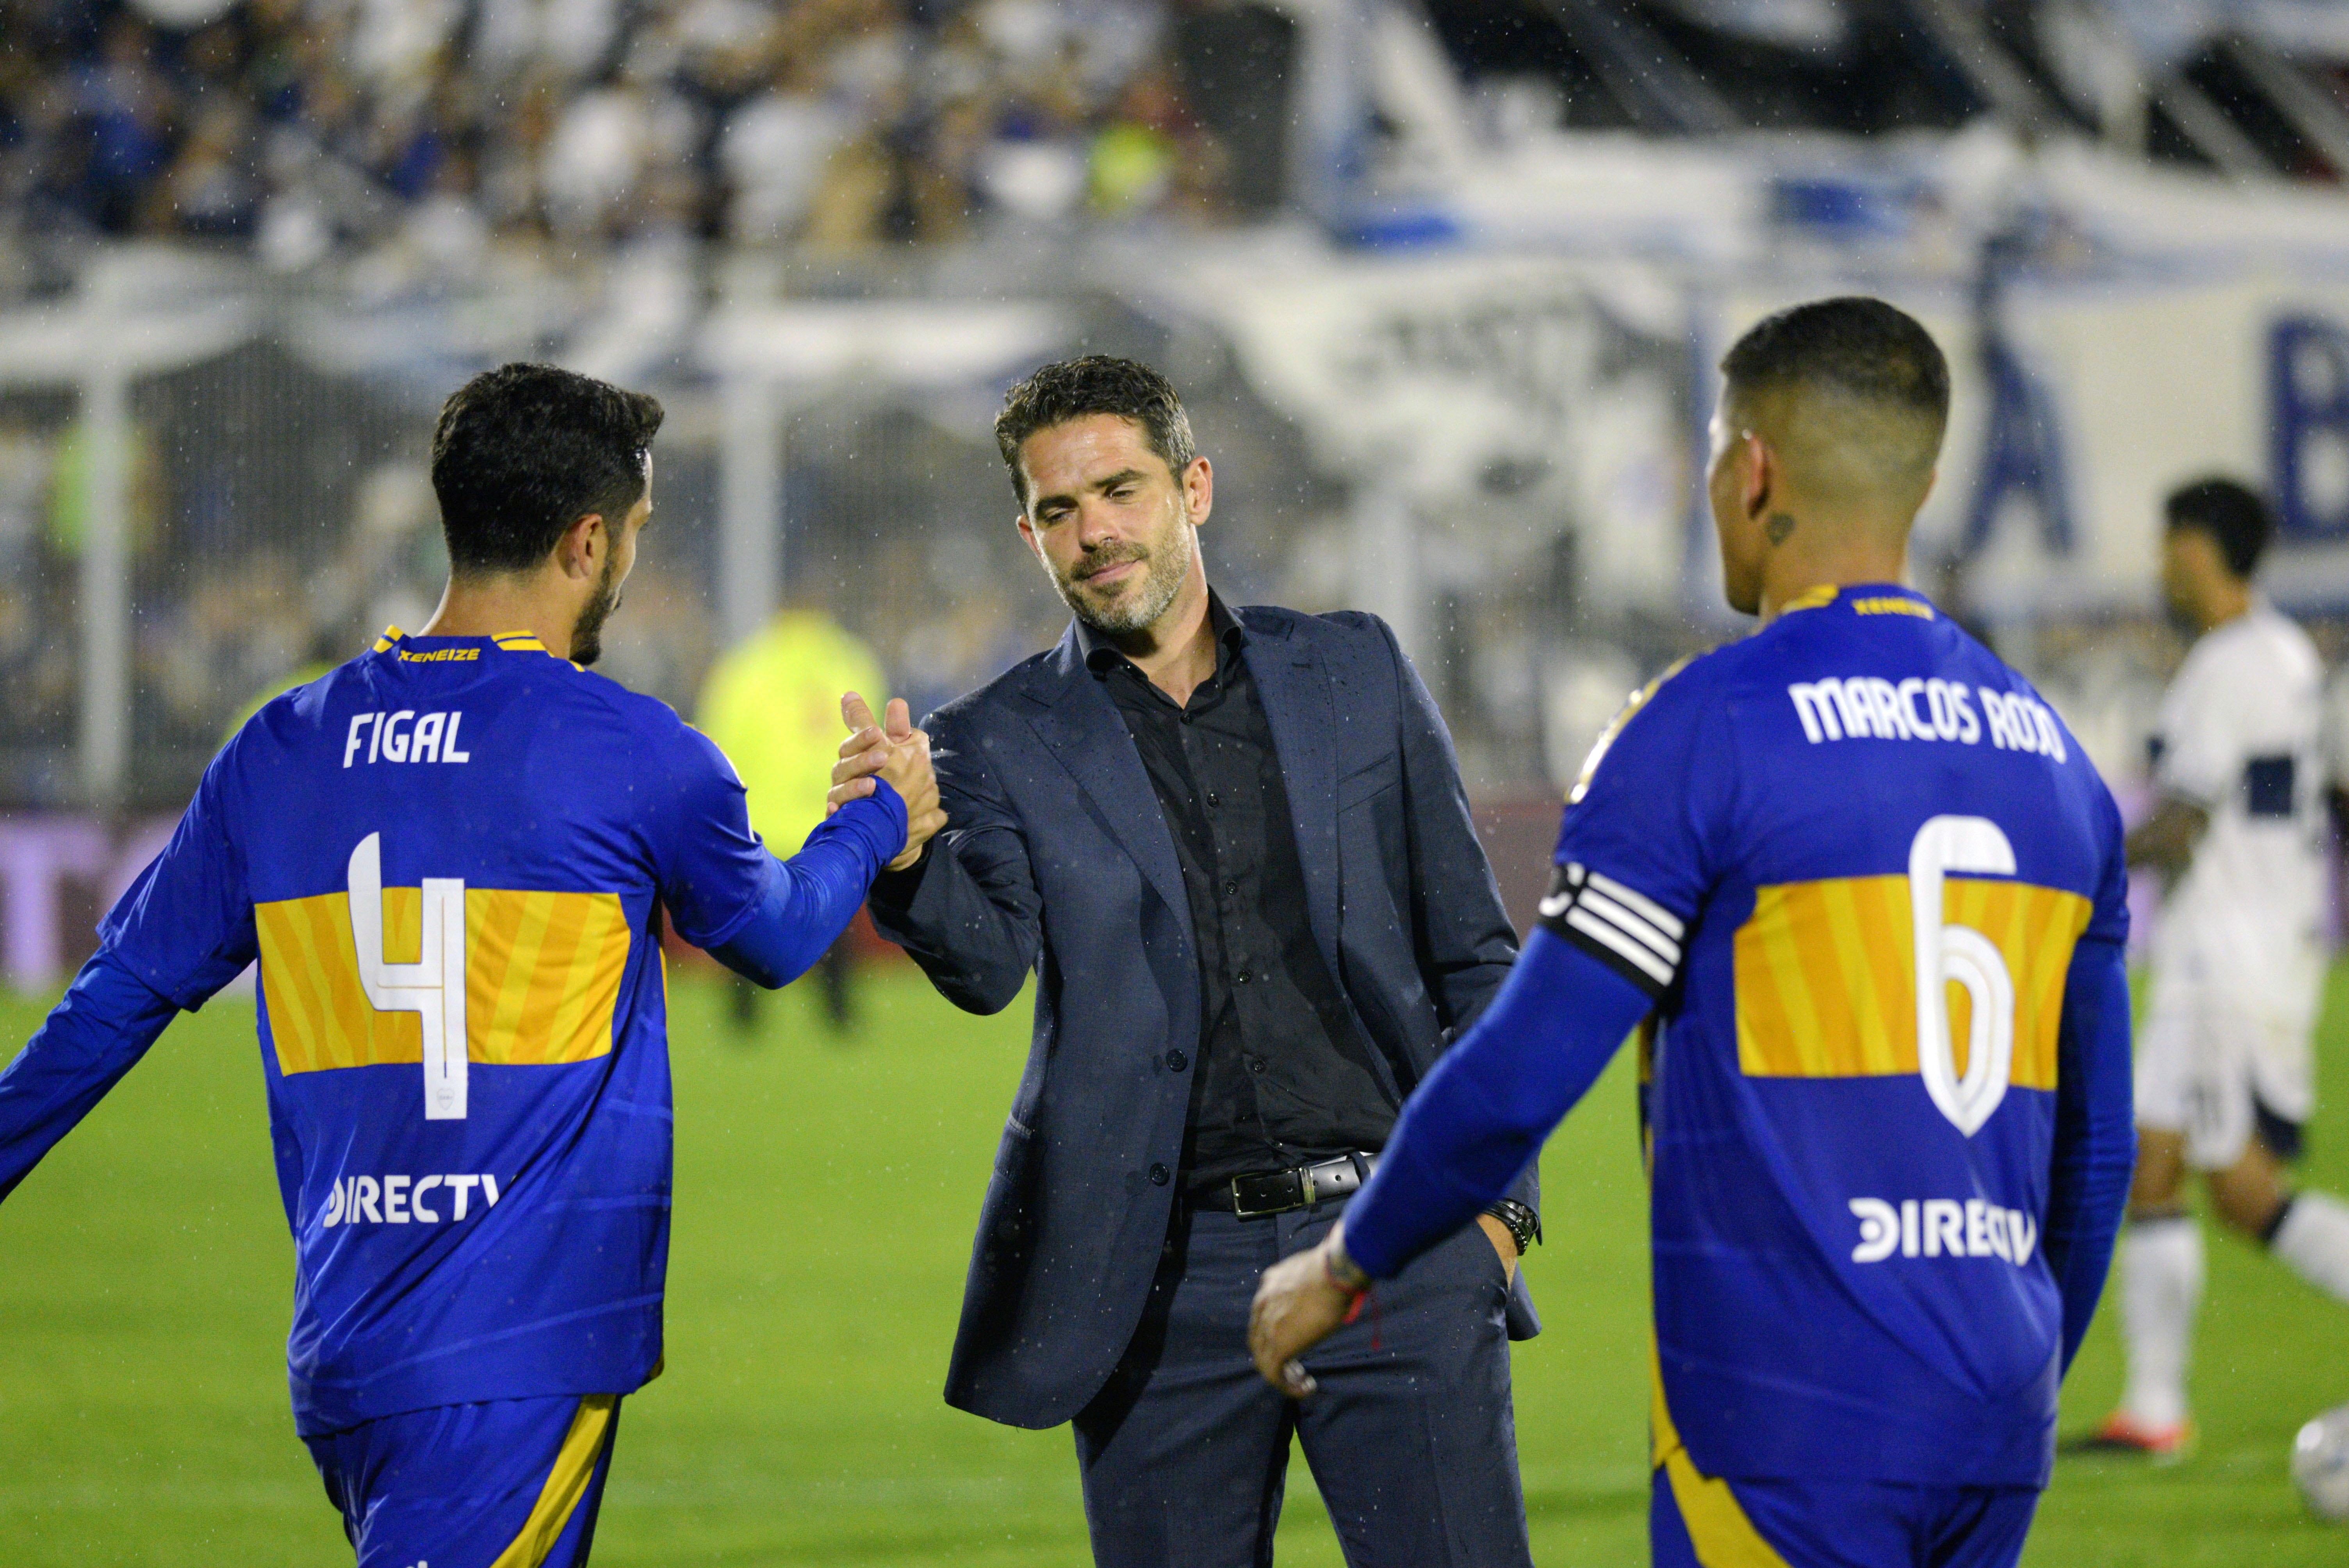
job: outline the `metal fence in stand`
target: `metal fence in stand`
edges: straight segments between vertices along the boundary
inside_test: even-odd
[[[446,573],[429,476],[429,435],[440,401],[467,376],[509,356],[564,362],[658,394],[668,409],[655,463],[657,520],[605,642],[605,672],[689,712],[709,661],[785,603],[821,603],[869,642],[916,706],[941,703],[1056,636],[1064,614],[1012,528],[1015,509],[990,427],[1007,381],[1055,354],[1090,348],[1182,359],[1201,443],[1218,463],[1218,515],[1206,544],[1220,585],[1239,599],[1302,597],[1316,608],[1349,603],[1351,580],[1299,581],[1347,504],[1291,424],[1268,410],[1231,357],[1095,294],[1032,300],[774,300],[712,309],[675,341],[633,363],[600,363],[562,330],[450,349],[450,321],[485,307],[456,301],[392,331],[357,304],[289,293],[219,263],[159,269],[151,253],[126,259],[117,283],[98,265],[76,297],[0,314],[0,811],[67,810],[117,814],[177,810],[224,737],[261,698],[362,648],[385,624],[420,625]]]
[[[2216,469],[2270,483],[2285,527],[2271,586],[2296,614],[2349,624],[2349,222],[2302,196],[2161,185],[2051,157],[2034,201],[2076,209],[2036,247],[1986,243],[2001,269],[1920,242],[1862,275],[1849,253],[1765,227],[1751,250],[1653,259],[1456,246],[1351,248],[1278,229],[836,261],[696,253],[573,258],[566,266],[384,289],[352,273],[287,281],[229,257],[141,247],[96,253],[69,294],[0,310],[0,969],[20,984],[48,978],[135,848],[134,825],[177,812],[224,735],[258,698],[430,614],[445,570],[426,459],[436,408],[468,375],[511,358],[550,360],[659,394],[669,409],[656,459],[657,516],[601,668],[689,712],[711,658],[786,602],[822,604],[867,640],[918,711],[976,686],[1056,637],[1066,616],[1019,540],[990,425],[1007,382],[1041,360],[1079,350],[1133,354],[1168,371],[1216,467],[1216,514],[1203,539],[1212,578],[1230,599],[1383,614],[1445,711],[1472,797],[1549,800],[1630,688],[1678,655],[1736,633],[1715,587],[1702,483],[1713,360],[1759,315],[1801,298],[1865,288],[1914,310],[1951,352],[1954,417],[1916,552],[1920,583],[2040,684],[2108,774],[2129,777],[2174,644],[2152,612],[2161,493]],[[2169,256],[2212,226],[2125,224],[2154,197],[2177,213],[2231,214],[2238,239]],[[2064,238],[2094,223],[2102,251]]]
[[[1345,480],[1297,422],[1274,409],[1219,327],[1072,284],[1019,298],[757,299],[710,308],[651,354],[598,352],[596,333],[541,300],[375,303],[296,290],[220,260],[137,252],[99,259],[74,295],[0,314],[0,976],[23,986],[47,983],[88,948],[90,921],[144,863],[226,734],[264,697],[358,651],[387,624],[421,625],[446,571],[427,463],[438,403],[469,374],[509,357],[554,359],[657,392],[669,408],[656,462],[657,513],[600,668],[689,713],[710,660],[782,603],[820,603],[871,643],[918,713],[980,683],[1057,637],[1066,614],[1012,528],[1016,508],[990,428],[1006,382],[1044,358],[1085,349],[1133,354],[1166,366],[1186,392],[1201,448],[1216,463],[1216,514],[1204,539],[1214,580],[1236,602],[1382,605],[1403,629],[1448,711],[1482,793],[1515,781],[1544,794],[1535,671],[1493,674],[1526,653],[1545,606],[1574,603],[1570,551],[1481,588],[1451,540],[1474,521],[1455,515],[1424,552],[1410,541],[1416,502]],[[1418,611],[1418,562],[1439,557],[1440,582]],[[1597,700],[1609,705],[1635,671],[1629,662]]]

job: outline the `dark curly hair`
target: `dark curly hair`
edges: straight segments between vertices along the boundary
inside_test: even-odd
[[[1107,414],[1132,419],[1141,427],[1151,448],[1178,477],[1198,455],[1187,416],[1173,386],[1158,371],[1133,359],[1091,355],[1043,366],[1010,388],[993,427],[999,449],[1009,469],[1014,491],[1024,511],[1029,502],[1019,451],[1026,438],[1042,429],[1086,416]]]
[[[645,493],[647,455],[665,414],[657,399],[554,366],[514,362],[473,377],[446,401],[434,431],[430,469],[453,573],[462,574],[527,570],[547,559],[568,527],[582,516],[596,512],[616,527]]]

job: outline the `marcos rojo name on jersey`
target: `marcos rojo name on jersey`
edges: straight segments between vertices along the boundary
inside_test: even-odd
[[[477,1208],[483,1212],[496,1205],[501,1194],[496,1176],[487,1173],[409,1175],[405,1174],[361,1175],[342,1179],[332,1188],[320,1227],[357,1223],[441,1223],[465,1221]],[[477,1186],[483,1201],[477,1206],[471,1200]]]
[[[1896,682],[1882,677],[1857,676],[1788,685],[1787,690],[1809,743],[1863,738],[1979,744],[1986,732],[1992,748],[2045,755],[2060,762],[2067,758],[2061,727],[2044,706],[2029,696],[1941,679],[1911,677]]]

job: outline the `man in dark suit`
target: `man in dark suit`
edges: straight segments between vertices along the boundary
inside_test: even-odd
[[[1245,1340],[1249,1302],[1263,1269],[1323,1236],[1373,1165],[1406,1095],[1500,985],[1516,945],[1472,823],[1444,721],[1386,626],[1371,615],[1227,608],[1207,585],[1195,536],[1212,509],[1212,477],[1172,387],[1146,366],[1092,356],[1048,366],[1011,391],[996,429],[1021,507],[1017,527],[1076,618],[1061,642],[926,721],[950,826],[917,864],[875,884],[874,917],[959,1007],[992,1014],[1038,977],[1034,1042],[985,1202],[946,1395],[958,1408],[1030,1429],[1073,1419],[1096,1562],[1123,1568],[1269,1563],[1291,1433],[1299,1434],[1351,1563],[1503,1567],[1529,1562],[1514,1443],[1506,1339],[1537,1327],[1514,1264],[1537,1226],[1532,1175],[1483,1219],[1380,1289],[1377,1309],[1316,1353],[1317,1396],[1292,1405],[1255,1376]]]

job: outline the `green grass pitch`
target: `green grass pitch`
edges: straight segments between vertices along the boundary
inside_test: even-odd
[[[989,1020],[957,1015],[903,966],[866,976],[864,1026],[845,1045],[828,1037],[805,995],[774,997],[751,1044],[733,1037],[717,987],[680,977],[673,991],[678,1151],[667,1375],[627,1404],[599,1540],[598,1564],[1075,1564],[1087,1560],[1069,1434],[1013,1432],[947,1409],[938,1396],[975,1212],[1025,1049],[1026,1005]],[[290,1251],[271,1171],[250,1005],[225,1001],[175,1025],[146,1062],[0,1211],[0,1564],[326,1565],[349,1557],[287,1411],[281,1345],[289,1310]],[[2349,1399],[2349,1315],[2242,1245],[2214,1234],[2195,1389],[2205,1438],[2197,1455],[2168,1471],[2107,1460],[2062,1461],[2027,1561],[2039,1568],[2349,1563],[2349,1532],[2306,1517],[2285,1475],[2291,1435],[2310,1413]],[[1527,1263],[1548,1333],[1516,1351],[1517,1414],[1536,1555],[1548,1568],[1644,1561],[1645,1212],[1623,1059],[1544,1157],[1547,1243]],[[2066,1389],[2067,1428],[2099,1418],[2116,1396],[2118,1357],[2107,1312]],[[1301,1461],[1294,1467],[1280,1546],[1284,1564],[1340,1562]],[[2336,1078],[2307,1174],[2313,1183],[2349,1190],[2349,1114]],[[2336,975],[2325,1055],[2337,1061],[2349,1016],[2348,969]],[[38,1003],[0,1000],[0,1035],[21,1041],[39,1020]]]

